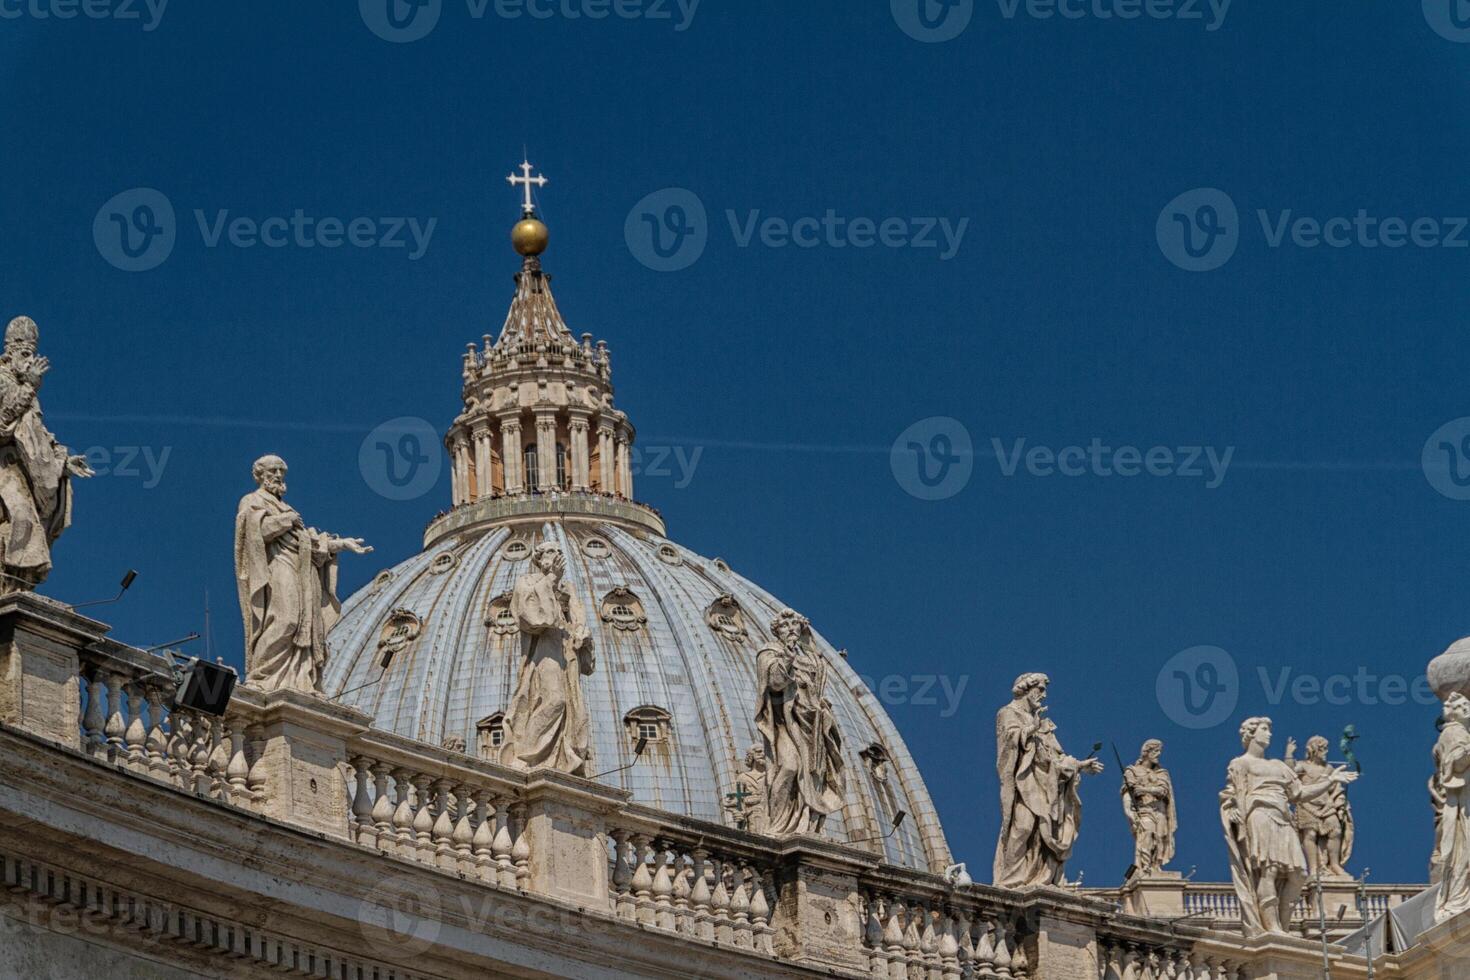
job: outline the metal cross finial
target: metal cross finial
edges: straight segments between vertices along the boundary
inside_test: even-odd
[[[527,161],[520,165],[522,175],[511,174],[507,179],[512,186],[519,185],[524,185],[524,196],[523,213],[529,217],[535,213],[535,206],[532,199],[532,187],[545,187],[550,181],[543,175],[531,176],[533,166]]]

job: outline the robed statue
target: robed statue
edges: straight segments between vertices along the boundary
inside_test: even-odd
[[[757,655],[758,700],[755,723],[762,737],[766,767],[765,832],[776,837],[808,833],[820,834],[829,815],[843,807],[846,775],[841,738],[831,704],[825,696],[829,666],[813,641],[809,620],[787,608],[770,623],[776,642],[763,647]]]
[[[1439,887],[1435,910],[1436,922],[1442,922],[1470,909],[1470,779],[1470,699],[1457,691],[1445,698],[1443,712],[1444,724],[1434,750],[1435,772],[1430,785],[1436,809],[1436,836],[1431,878]]]
[[[512,591],[510,609],[519,629],[521,648],[520,675],[505,721],[505,742],[501,751],[501,763],[525,769],[549,768],[584,777],[592,757],[589,718],[581,690],[581,677],[593,674],[596,665],[594,648],[582,603],[566,577],[566,557],[555,541],[545,540],[533,552],[531,568],[516,581]]]
[[[1334,784],[1332,788],[1316,798],[1299,803],[1295,810],[1296,825],[1308,863],[1309,876],[1349,878],[1345,865],[1352,855],[1355,839],[1355,823],[1345,790],[1341,784]],[[1293,765],[1299,779],[1305,783],[1317,783],[1329,776],[1333,768],[1327,761],[1330,744],[1327,738],[1319,735],[1308,740],[1306,760],[1294,761],[1296,745],[1295,740],[1287,740],[1286,761]]]
[[[0,357],[0,509],[0,574],[0,593],[32,590],[47,578],[52,566],[50,547],[70,524],[72,509],[71,478],[94,476],[83,455],[72,455],[44,426],[39,400],[39,389],[50,366],[48,358],[37,355],[38,327],[29,317],[18,317],[10,322],[4,333],[4,350]]]
[[[1065,885],[1065,866],[1075,844],[1081,821],[1080,776],[1103,772],[1103,763],[1096,759],[1079,760],[1065,753],[1056,735],[1056,725],[1045,716],[1049,677],[1042,673],[1027,673],[1017,678],[1012,689],[1012,700],[996,714],[997,768],[1000,785],[1002,821],[993,866],[995,886],[1020,889],[1044,885]]]
[[[282,690],[321,695],[322,670],[327,658],[326,635],[341,613],[336,591],[338,555],[344,551],[363,555],[373,550],[360,539],[335,536],[306,526],[297,511],[285,502],[287,465],[279,456],[267,455],[255,461],[251,471],[258,488],[240,499],[235,528],[235,570],[245,633],[246,679],[253,686],[267,692]]]
[[[1134,867],[1140,876],[1146,877],[1163,869],[1175,855],[1175,841],[1178,823],[1174,790],[1169,772],[1160,764],[1164,744],[1155,738],[1143,743],[1137,762],[1125,769],[1122,793],[1123,807],[1135,841]]]
[[[1293,819],[1292,806],[1321,797],[1335,787],[1356,781],[1358,775],[1342,767],[1331,769],[1318,781],[1305,783],[1288,762],[1265,758],[1272,736],[1270,718],[1248,718],[1239,730],[1245,752],[1228,764],[1226,788],[1220,794],[1222,823],[1229,851],[1232,879],[1241,910],[1242,929],[1249,939],[1266,933],[1287,934],[1291,913],[1307,879],[1307,862]]]

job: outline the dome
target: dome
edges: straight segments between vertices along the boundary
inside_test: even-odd
[[[732,824],[735,814],[724,806],[748,750],[761,741],[755,726],[757,651],[772,640],[770,623],[784,604],[719,561],[702,557],[645,528],[566,513],[549,522],[525,521],[480,528],[432,541],[422,553],[384,572],[345,602],[342,617],[330,635],[324,690],[375,717],[375,726],[437,746],[458,738],[472,755],[489,735],[479,725],[507,710],[517,680],[520,638],[500,611],[536,545],[550,535],[568,557],[567,577],[583,603],[594,638],[597,670],[581,682],[593,729],[595,773],[631,765],[640,720],[660,730],[635,765],[598,780],[629,791],[638,803],[704,820]],[[845,806],[829,819],[825,834],[836,841],[861,841],[886,835],[900,809],[910,816],[881,847],[889,864],[942,871],[951,858],[924,782],[887,713],[838,651],[817,633],[815,639],[831,670],[827,690],[842,738],[847,781]],[[394,652],[386,672],[379,666],[395,635],[412,637]]]
[[[463,409],[444,438],[451,460],[451,510],[429,524],[422,553],[382,572],[347,602],[329,636],[324,693],[372,715],[378,729],[496,760],[523,655],[517,623],[509,610],[509,594],[539,544],[553,540],[567,557],[566,580],[580,597],[593,638],[596,668],[580,685],[590,717],[593,779],[627,790],[637,803],[702,820],[743,827],[749,786],[759,786],[744,761],[762,739],[756,728],[758,651],[772,641],[771,622],[786,606],[721,561],[702,557],[670,541],[658,513],[634,500],[630,453],[636,431],[615,404],[608,344],[571,335],[537,256],[524,258],[500,338],[470,345],[463,357]],[[827,818],[823,836],[872,850],[892,865],[943,872],[952,860],[928,792],[900,736],[883,708],[839,653],[813,629],[813,641],[827,670],[825,689],[840,737],[846,780],[842,807]]]

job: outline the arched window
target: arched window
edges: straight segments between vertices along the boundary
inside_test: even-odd
[[[525,485],[529,491],[534,492],[539,488],[539,475],[537,447],[534,443],[525,447],[523,452],[524,462]]]
[[[723,594],[715,600],[706,612],[706,623],[717,633],[733,639],[745,639],[748,635],[742,609],[731,594]]]
[[[564,489],[569,488],[570,484],[567,468],[567,454],[564,444],[558,443],[556,447],[556,467],[555,480],[556,486]]]
[[[507,592],[493,598],[488,605],[485,619],[485,623],[496,635],[512,635],[519,632],[519,628],[510,607],[511,599],[511,594]]]
[[[378,645],[379,662],[381,667],[386,670],[395,655],[409,646],[422,633],[422,622],[416,614],[406,609],[395,609],[390,614],[381,630]]]
[[[626,631],[635,631],[641,629],[647,622],[647,617],[641,600],[626,587],[620,587],[613,590],[604,598],[601,609],[601,619],[616,629]]]

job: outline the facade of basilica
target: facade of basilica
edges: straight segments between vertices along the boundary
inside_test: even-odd
[[[1447,707],[1433,786],[1439,816],[1434,885],[1367,886],[1350,877],[1352,772],[1328,764],[1325,740],[1274,759],[1269,719],[1245,719],[1217,824],[1180,828],[1161,743],[1147,743],[1124,775],[1136,864],[1121,887],[1081,888],[1065,875],[1080,824],[1080,784],[1102,764],[1068,754],[1046,712],[1047,676],[1029,672],[995,693],[1002,827],[989,877],[955,860],[919,769],[878,699],[807,619],[740,573],[671,540],[659,513],[636,499],[630,455],[637,431],[615,402],[609,346],[567,327],[541,263],[550,237],[531,204],[532,169],[522,167],[525,206],[511,238],[522,263],[503,329],[468,346],[462,361],[464,411],[448,427],[452,507],[428,524],[422,549],[339,602],[336,566],[372,551],[365,542],[317,530],[286,502],[287,461],[262,457],[234,528],[247,672],[237,687],[217,669],[113,641],[106,625],[33,591],[50,569],[49,546],[71,521],[70,482],[89,473],[41,424],[35,323],[13,322],[0,366],[0,557],[6,583],[0,616],[0,978],[308,977],[365,980],[491,977],[886,978],[893,980],[1462,980],[1470,977],[1470,700],[1470,653],[1452,648],[1429,672]],[[1232,882],[1197,883],[1169,869],[1177,833],[1216,833],[1231,856]]]

